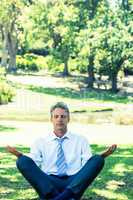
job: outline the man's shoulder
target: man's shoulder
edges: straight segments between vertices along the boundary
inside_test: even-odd
[[[43,135],[45,136],[41,136],[37,138],[36,138],[34,142],[37,143],[41,144],[42,143],[46,142],[47,141],[49,137],[48,138],[48,134]]]
[[[71,131],[68,133],[70,133],[70,137],[81,141],[87,141],[87,138],[84,136],[80,134],[82,133],[76,133],[78,132],[75,133]]]

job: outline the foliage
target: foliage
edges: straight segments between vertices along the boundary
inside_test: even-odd
[[[85,59],[88,64],[86,67],[88,66],[88,70],[91,70],[90,76],[93,72],[97,72],[100,75],[107,75],[112,82],[112,91],[117,91],[117,78],[119,70],[124,70],[124,68],[131,66],[133,62],[133,57],[131,52],[133,51],[132,26],[132,21],[129,17],[127,24],[123,21],[124,14],[122,11],[118,12],[114,12],[117,10],[111,10],[107,5],[102,3],[98,8],[94,18],[88,21],[87,25],[85,29],[81,29],[77,38],[76,39],[78,45],[78,49],[79,53],[78,54],[81,60]]]
[[[131,24],[131,20],[127,26],[126,27],[122,20],[122,13],[116,14],[114,12],[110,12],[107,17],[108,17],[108,23],[106,23],[107,29],[103,29],[101,44],[101,48],[97,51],[96,60],[96,65],[100,67],[99,69],[99,73],[100,71],[107,74],[110,80],[112,80],[112,90],[115,91],[117,90],[117,84],[118,72],[123,69],[126,68],[126,64],[128,61],[128,67],[129,65],[129,61],[131,65],[131,61],[133,64],[133,58],[131,54],[131,53],[133,49],[133,42],[132,35],[130,31]]]
[[[6,72],[4,67],[0,67],[0,104],[7,104],[7,103],[12,101],[12,100],[15,95],[15,91],[7,82],[5,76]]]
[[[0,14],[1,12],[0,19],[0,29],[2,36],[2,56],[1,65],[3,66],[10,71],[14,71],[16,68],[16,52],[18,44],[18,36],[21,28],[21,23],[19,23],[19,19],[21,15],[23,7],[23,5],[24,5],[22,0],[11,0],[5,1],[7,0],[1,0],[0,5]]]
[[[44,57],[45,56],[40,56],[35,54],[29,53],[22,55],[17,55],[16,60],[17,69],[18,71],[20,70],[25,72],[36,71],[34,72],[41,70],[46,70],[52,72],[59,72],[63,71],[64,65],[63,67],[63,63],[61,63],[59,59],[53,59],[55,58],[51,55],[48,55]],[[78,66],[79,68],[80,63],[78,62],[74,59],[70,59],[68,65],[70,70],[73,71],[79,71]],[[84,69],[80,69],[81,72],[84,72]]]
[[[18,70],[27,71],[27,72],[30,71],[40,71],[38,70],[47,68],[47,65],[45,57],[41,56],[38,56],[34,54],[26,54],[22,56],[18,55],[16,59],[17,68]]]
[[[15,91],[14,90],[9,84],[4,81],[0,80],[0,104],[7,104],[7,103],[12,101],[12,100],[15,95]]]
[[[44,3],[37,5],[33,6],[33,10],[30,14],[30,18],[32,19],[32,25],[34,28],[34,32],[33,30],[32,34],[36,34],[36,40],[40,41],[40,37],[44,44],[44,49],[45,47],[50,50],[48,51],[59,64],[64,64],[64,73],[68,74],[68,64],[69,58],[73,55],[74,51],[74,45],[75,47],[74,39],[77,33],[77,28],[78,13],[78,9],[71,4],[67,4],[63,1],[56,1],[52,3],[50,2],[49,2],[45,4]],[[38,28],[38,23],[40,28],[39,30]]]
[[[0,66],[0,80],[3,79],[5,79],[6,72],[5,68]]]
[[[119,72],[123,71],[126,73],[132,73],[133,59],[133,41],[132,37],[133,33],[132,0],[126,1],[117,1],[113,0],[112,2],[105,0],[85,1],[77,0],[39,1],[41,0],[32,1],[28,1],[28,5],[24,0],[10,0],[6,5],[5,0],[2,0],[0,23],[2,35],[1,40],[3,37],[3,32],[5,25],[10,29],[9,33],[14,39],[14,44],[19,48],[19,54],[34,52],[40,55],[48,56],[46,60],[41,61],[33,58],[32,59],[23,57],[17,57],[17,61],[18,67],[27,71],[29,70],[33,70],[37,71],[45,66],[52,71],[62,72],[65,76],[69,75],[71,71],[87,72],[88,80],[87,78],[88,87],[93,88],[96,73],[101,77],[106,74],[112,83],[112,91],[117,93],[118,89],[117,81]],[[5,47],[9,46],[2,39],[3,46],[5,43]],[[13,21],[13,33],[10,28]]]

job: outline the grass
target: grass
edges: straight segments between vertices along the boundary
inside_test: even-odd
[[[133,99],[125,96],[120,96],[109,91],[93,89],[94,90],[85,88],[85,77],[79,75],[67,77],[68,78],[57,77],[49,75],[44,75],[36,78],[32,75],[26,76],[14,76],[8,75],[8,79],[9,83],[19,91],[21,90],[20,94],[14,100],[12,109],[8,109],[10,108],[5,106],[5,111],[1,106],[0,113],[0,119],[11,120],[23,120],[49,121],[49,115],[48,115],[50,107],[52,104],[58,101],[63,101],[67,103],[72,113],[72,119],[80,121],[80,118],[83,119],[82,122],[87,123],[95,123],[109,122],[113,123],[115,120],[113,118],[115,112],[119,112],[124,105],[124,112],[127,105],[133,103]],[[124,116],[122,119],[116,120],[117,123],[123,123]],[[82,88],[77,87],[82,83]],[[39,80],[42,86],[38,86]],[[130,124],[132,124],[132,120],[130,120]],[[17,83],[15,81],[17,77]]]
[[[125,146],[120,146],[118,150],[111,156],[107,160],[104,168],[100,174],[90,187],[86,191],[84,195],[84,199],[93,200],[131,200],[133,196],[133,189],[132,191],[133,185],[132,175],[133,169],[133,146],[129,145],[123,145]],[[32,188],[19,173],[15,165],[15,158],[11,155],[5,151],[4,147],[0,147],[0,175],[1,173],[0,180],[0,200],[12,200],[10,199],[18,200],[25,200],[23,199],[30,200],[37,199],[37,195]],[[103,151],[106,146],[96,145],[91,145],[94,153]],[[18,149],[26,153],[29,151],[29,148],[22,146],[18,146]]]
[[[8,126],[6,126],[0,125],[0,132],[9,132],[12,131],[10,132],[15,131],[18,129],[16,127]]]
[[[41,87],[30,85],[29,84],[28,89],[29,89],[35,92],[37,92],[50,95],[59,96],[65,98],[77,99],[81,100],[82,99],[92,101],[104,101],[109,102],[109,101],[117,103],[124,103],[133,102],[132,100],[127,97],[123,96],[120,96],[111,92],[112,91],[106,91],[94,89],[87,89],[87,88],[83,90],[79,91],[79,90],[68,87],[62,88],[63,87],[59,88],[60,87],[56,88],[46,87]]]
[[[129,120],[129,111],[125,109],[127,104],[133,102],[132,100],[127,97],[121,97],[108,91],[89,90],[87,89],[79,91],[79,90],[73,87],[73,83],[79,84],[79,79],[76,78],[75,83],[73,77],[61,80],[64,87],[56,87],[43,87],[31,85],[18,84],[14,83],[14,87],[18,89],[23,89],[24,91],[28,91],[28,95],[25,99],[25,102],[23,102],[24,96],[21,96],[22,101],[20,105],[16,104],[16,100],[15,98],[12,107],[4,105],[0,107],[0,119],[4,120],[45,121],[49,121],[49,109],[51,105],[57,101],[63,101],[67,103],[70,108],[71,112],[71,121],[82,123],[97,123],[114,122],[113,114],[118,124],[119,123],[122,124],[126,122],[132,124],[132,113]],[[84,199],[91,200],[132,200],[133,194],[133,182],[132,178],[133,166],[133,146],[129,145],[121,145],[116,153],[109,157],[103,170],[91,186],[87,190],[84,195]],[[0,146],[0,200],[37,200],[37,195],[32,188],[19,173],[15,165],[15,158],[11,155],[5,151],[4,147]],[[0,132],[15,131],[17,128],[10,126],[6,126],[0,125]],[[102,150],[106,147],[102,145],[92,145],[93,153],[104,151]],[[30,149],[22,145],[17,147],[21,151],[27,153]],[[121,105],[124,106],[124,113],[119,110]],[[69,86],[64,85],[67,82],[69,82]],[[127,113],[125,116],[125,110]]]
[[[123,97],[116,94],[109,92],[111,91],[97,90],[98,89],[91,90],[84,87],[80,90],[79,90],[78,86],[80,83],[84,84],[84,77],[73,76],[66,78],[50,76],[45,76],[38,79],[33,79],[32,80],[33,76],[27,76],[17,77],[18,82],[15,82],[14,78],[17,76],[12,76],[12,81],[8,80],[11,85],[21,92],[14,99],[13,103],[10,103],[9,106],[0,106],[0,119],[5,120],[39,121],[49,121],[49,110],[51,105],[58,101],[63,101],[67,103],[71,111],[72,115],[72,120],[78,122],[82,120],[82,123],[108,123],[114,123],[123,124],[123,120],[127,124],[133,124],[132,118],[133,114],[132,112],[131,115],[130,120],[127,120],[127,115],[121,114],[121,110],[122,110],[124,106],[124,113],[127,109],[127,106],[132,104],[133,99],[123,96]],[[42,88],[42,86],[36,85],[40,81],[45,81],[46,85],[45,83]],[[33,82],[30,82],[30,77]],[[48,86],[47,83],[47,77],[48,79]],[[45,82],[41,82],[42,85]],[[54,88],[53,83],[55,86]]]
[[[79,76],[79,75],[67,77],[64,78],[60,76],[58,77],[52,76],[54,75],[49,76],[48,75],[43,75],[44,79],[46,80],[48,76],[48,78],[51,77],[51,82],[53,78],[55,82],[55,87],[40,86],[36,86],[36,84],[32,85],[34,84],[18,83],[10,81],[9,82],[10,84],[16,88],[20,88],[23,87],[23,88],[31,90],[31,91],[49,95],[54,95],[52,96],[60,97],[64,98],[81,100],[83,99],[88,101],[107,102],[124,103],[124,104],[133,102],[133,98],[132,97],[124,96],[120,96],[119,94],[111,92],[110,90],[96,89],[97,88],[93,89],[86,88],[85,79],[87,77]],[[82,85],[81,89],[79,89],[80,84]],[[31,75],[32,78],[34,76],[32,75]],[[25,77],[24,74],[23,77]],[[29,77],[30,78],[30,74]]]

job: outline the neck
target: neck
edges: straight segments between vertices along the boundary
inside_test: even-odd
[[[54,130],[54,134],[58,137],[62,137],[66,134],[67,130],[67,129],[63,130]]]

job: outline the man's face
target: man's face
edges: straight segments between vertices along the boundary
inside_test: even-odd
[[[59,137],[64,135],[67,130],[67,125],[69,121],[69,116],[68,114],[64,109],[60,108],[56,108],[52,113],[51,120],[53,124],[54,128],[55,135],[56,133],[58,137],[59,135]]]

